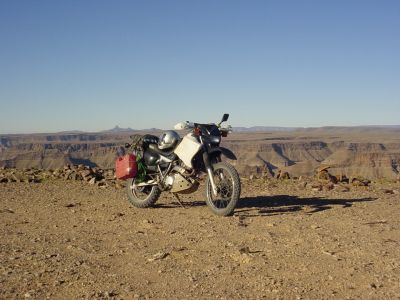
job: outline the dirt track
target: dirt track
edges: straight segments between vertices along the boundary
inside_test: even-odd
[[[242,200],[235,216],[227,218],[213,216],[205,205],[202,192],[183,197],[188,209],[181,208],[170,195],[164,194],[155,209],[137,209],[130,206],[123,190],[103,189],[78,182],[53,181],[38,184],[16,183],[0,184],[0,230],[2,238],[0,244],[0,299],[7,299],[87,299],[260,299],[400,299],[400,195],[384,193],[383,187],[400,191],[399,184],[390,186],[352,187],[350,192],[324,191],[320,192],[304,189],[295,181],[282,182],[256,180],[244,182]]]

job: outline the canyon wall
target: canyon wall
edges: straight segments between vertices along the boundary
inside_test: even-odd
[[[344,132],[314,133],[309,131],[293,132],[253,133],[234,133],[221,144],[232,150],[237,155],[238,161],[232,161],[242,176],[253,174],[273,176],[279,170],[288,171],[291,176],[313,175],[316,169],[322,165],[331,165],[330,173],[337,175],[345,175],[349,177],[363,177],[372,179],[385,178],[396,178],[400,171],[400,131],[388,132],[369,132],[345,134]],[[0,167],[9,167],[22,168],[35,167],[49,169],[59,168],[67,164],[82,164],[92,166],[98,166],[105,169],[114,167],[117,148],[129,141],[129,134],[78,133],[80,134],[0,135]]]

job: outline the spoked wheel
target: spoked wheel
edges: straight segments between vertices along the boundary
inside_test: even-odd
[[[240,197],[240,193],[241,189],[239,176],[236,170],[233,166],[225,162],[221,162],[213,165],[214,173],[213,171],[213,176],[218,192],[215,196],[213,192],[210,179],[207,176],[206,188],[207,200],[207,204],[212,211],[214,213],[221,216],[228,216],[233,214],[235,208],[238,201]]]
[[[158,199],[161,193],[160,189],[156,186],[147,186],[139,187],[135,186],[135,179],[133,178],[127,181],[127,190],[129,202],[136,207],[142,208],[146,208],[154,205]]]

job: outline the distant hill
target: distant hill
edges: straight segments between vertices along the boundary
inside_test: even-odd
[[[117,124],[114,128],[106,130],[101,131],[98,133],[117,133],[142,132],[155,132],[162,131],[162,129],[155,128],[143,129],[122,128],[121,128]]]
[[[85,133],[84,131],[78,130],[72,130],[68,131],[62,131],[55,133],[58,134],[78,134]]]
[[[233,127],[233,132],[256,132],[279,131],[294,131],[298,130],[315,131],[332,131],[341,130],[364,131],[368,131],[376,129],[380,130],[395,129],[400,129],[400,125],[363,125],[361,126],[333,126],[311,127],[290,127],[268,126],[263,126],[241,127]]]
[[[302,128],[300,127],[281,127],[263,126],[253,126],[251,127],[233,127],[233,131],[238,132],[256,132],[275,131],[291,131]]]
[[[106,130],[100,131],[102,133],[117,133],[135,131],[137,130],[130,128],[122,128],[117,125],[114,128]]]
[[[316,132],[330,132],[334,131],[341,132],[347,132],[351,131],[353,132],[388,131],[396,131],[400,130],[400,125],[362,125],[360,126],[333,126],[311,127],[295,127],[273,126],[255,126],[247,127],[241,126],[233,127],[233,132],[243,133],[262,132],[293,132],[297,131]],[[69,130],[54,132],[21,133],[6,133],[0,134],[0,136],[16,136],[29,135],[33,136],[44,135],[69,135],[92,134],[118,134],[141,133],[143,132],[148,133],[161,132],[169,129],[151,128],[139,129],[127,128],[123,128],[117,125],[115,127],[110,129],[97,131]]]

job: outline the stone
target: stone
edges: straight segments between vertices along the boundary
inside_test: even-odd
[[[353,186],[370,186],[368,185],[372,182],[369,180],[365,179],[353,178],[351,182]]]
[[[35,183],[40,183],[41,181],[38,177],[34,176],[30,176],[32,177],[28,178],[28,182]]]
[[[106,178],[111,180],[112,178],[113,180],[115,175],[113,170],[108,170],[104,172],[104,175]]]
[[[336,186],[335,190],[337,190],[339,192],[349,192],[350,190],[350,188],[346,186],[341,185],[337,185],[339,186]]]
[[[251,253],[250,248],[247,246],[243,247],[242,247],[238,249],[239,253],[242,254],[247,254]]]
[[[106,186],[107,184],[105,180],[103,178],[102,180],[96,181],[96,185],[100,187]]]
[[[328,190],[333,190],[334,188],[334,184],[332,182],[328,182],[328,183],[324,185],[324,189],[330,191]]]
[[[115,186],[116,189],[122,189],[125,187],[119,183],[116,183]]]
[[[314,182],[310,184],[307,184],[306,188],[307,186],[307,188],[312,190],[315,191],[322,191],[323,185],[319,182]]]
[[[369,283],[369,287],[373,289],[376,289],[377,287],[375,283],[371,283],[370,285]]]
[[[308,183],[305,181],[301,182],[300,182],[298,186],[300,186],[298,187],[302,189],[306,188]]]
[[[327,170],[331,167],[328,165],[321,165],[317,168],[317,172],[321,172],[324,171],[328,172]]]
[[[59,286],[65,283],[65,280],[56,280],[53,285],[54,286]]]
[[[71,175],[71,179],[76,181],[77,180],[82,180],[82,175],[81,177],[78,173],[74,173]]]
[[[161,251],[155,254],[150,258],[148,258],[148,261],[151,262],[156,260],[160,260],[165,259],[168,255],[169,257],[169,253]]]
[[[15,182],[23,182],[24,179],[23,176],[22,176],[18,174],[19,175],[13,174],[12,173],[11,177],[14,181]]]
[[[82,178],[84,180],[82,181],[90,182],[90,179],[91,181],[93,177],[94,178],[93,176],[89,175],[90,176],[86,176]]]
[[[279,178],[280,179],[285,180],[286,179],[290,179],[290,176],[288,172],[284,171],[285,172],[282,172]]]
[[[96,182],[96,178],[94,177],[90,179],[89,184],[94,185]]]
[[[84,170],[80,172],[80,174],[82,177],[86,177],[92,174],[93,173],[89,170]]]
[[[320,181],[331,182],[335,184],[337,183],[337,178],[329,173],[327,170],[323,170],[319,172],[318,172],[316,176],[316,178]]]
[[[108,184],[104,182],[99,182],[98,186],[101,188],[107,188],[108,186]]]
[[[303,181],[307,182],[313,179],[311,178],[310,177],[301,175],[300,177],[299,175],[298,181],[302,182]]]
[[[338,182],[347,183],[349,183],[349,178],[346,177],[348,176],[341,174],[339,175],[337,175],[336,178]]]
[[[388,194],[394,194],[394,190],[390,189],[383,189],[382,192]]]
[[[277,179],[285,180],[286,179],[290,179],[290,176],[288,172],[286,171],[279,170],[276,176]]]

